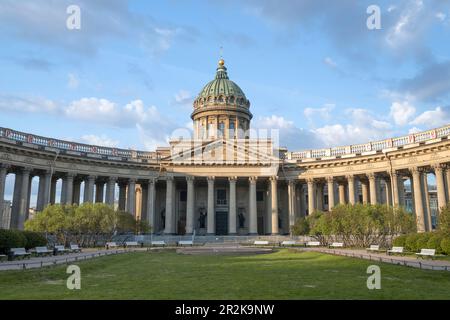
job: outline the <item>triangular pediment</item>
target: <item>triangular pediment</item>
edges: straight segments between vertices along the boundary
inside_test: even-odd
[[[237,140],[233,139],[217,139],[212,141],[196,140],[179,140],[170,142],[170,156],[164,159],[165,162],[175,165],[218,165],[222,164],[226,165],[235,164],[264,165],[271,165],[276,164],[280,161],[273,148],[271,140],[267,139],[254,140],[246,139]]]

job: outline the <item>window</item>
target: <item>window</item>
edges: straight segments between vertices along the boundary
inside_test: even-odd
[[[257,191],[257,201],[262,202],[260,201],[264,201],[264,192],[262,191]]]
[[[186,202],[187,200],[187,191],[180,191],[180,201],[182,202]]]
[[[218,132],[219,130],[218,135],[221,137],[225,136],[224,135],[225,130],[225,126],[224,122],[220,122],[219,125]]]
[[[226,205],[227,203],[226,194],[226,190],[224,189],[218,189],[217,192],[217,205]]]

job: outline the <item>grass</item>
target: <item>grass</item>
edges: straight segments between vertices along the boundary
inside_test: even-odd
[[[0,299],[450,299],[450,275],[448,271],[429,271],[351,258],[329,255],[313,252],[296,252],[284,249],[270,254],[229,256],[199,255],[194,256],[177,254],[173,251],[131,253],[104,257],[78,263],[81,269],[81,290],[67,290],[66,285],[67,274],[65,266],[34,270],[0,272]],[[372,264],[378,264],[381,269],[381,290],[368,290],[366,286],[367,277],[366,268]]]

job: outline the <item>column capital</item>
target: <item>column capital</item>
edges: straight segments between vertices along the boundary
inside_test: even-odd
[[[423,172],[423,168],[419,167],[411,167],[407,169],[409,170],[409,172],[414,175],[415,175],[419,174]]]
[[[71,172],[67,172],[66,175],[67,178],[73,178],[78,174]]]
[[[228,178],[229,182],[235,183],[237,181],[238,177],[236,176],[231,176],[229,177]]]
[[[186,180],[189,182],[191,182],[195,181],[195,177],[193,176],[186,176]]]
[[[258,178],[259,177],[253,176],[249,177],[250,184],[251,183],[256,183],[256,182]]]
[[[166,181],[173,181],[174,179],[175,178],[171,175],[167,175],[166,177]]]
[[[371,180],[375,180],[377,178],[377,174],[375,172],[371,172],[367,174],[368,179]]]
[[[213,182],[215,180],[215,176],[208,176],[207,179],[208,182]]]
[[[395,170],[393,170],[390,174],[393,179],[394,177],[394,179],[400,176],[398,172]]]
[[[287,181],[288,185],[291,185],[296,186],[297,182],[298,182],[296,178],[288,178]]]
[[[307,178],[306,180],[308,185],[315,183],[314,182],[314,178]]]
[[[118,177],[116,176],[110,176],[106,179],[110,182],[116,182],[118,179]]]
[[[349,174],[345,176],[347,180],[350,180],[354,178],[354,175],[353,174]]]
[[[128,183],[136,183],[137,182],[137,178],[133,178],[135,177],[131,178],[128,178]]]
[[[21,169],[20,167],[20,172],[24,174],[31,174],[29,173],[33,170],[29,167],[22,167]]]
[[[329,183],[334,183],[334,177],[332,176],[328,176],[327,178],[326,176],[326,181]]]
[[[93,175],[89,175],[85,178],[90,181],[94,181],[97,177],[98,176]]]
[[[278,180],[278,176],[270,176],[269,179],[271,181],[277,181]]]
[[[440,163],[432,165],[432,169],[436,172],[434,173],[438,172],[442,172],[444,170],[445,166],[443,164]]]
[[[0,169],[5,169],[5,170],[9,169],[11,165],[2,163],[0,163]]]

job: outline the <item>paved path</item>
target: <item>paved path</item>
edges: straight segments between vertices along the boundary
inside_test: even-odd
[[[417,259],[416,257],[406,256],[392,255],[388,255],[384,253],[370,253],[365,250],[357,249],[339,249],[317,248],[296,248],[297,250],[308,251],[314,251],[324,253],[358,258],[381,262],[407,266],[412,267],[423,269],[434,270],[445,270],[450,271],[450,261],[441,260],[421,259]]]

